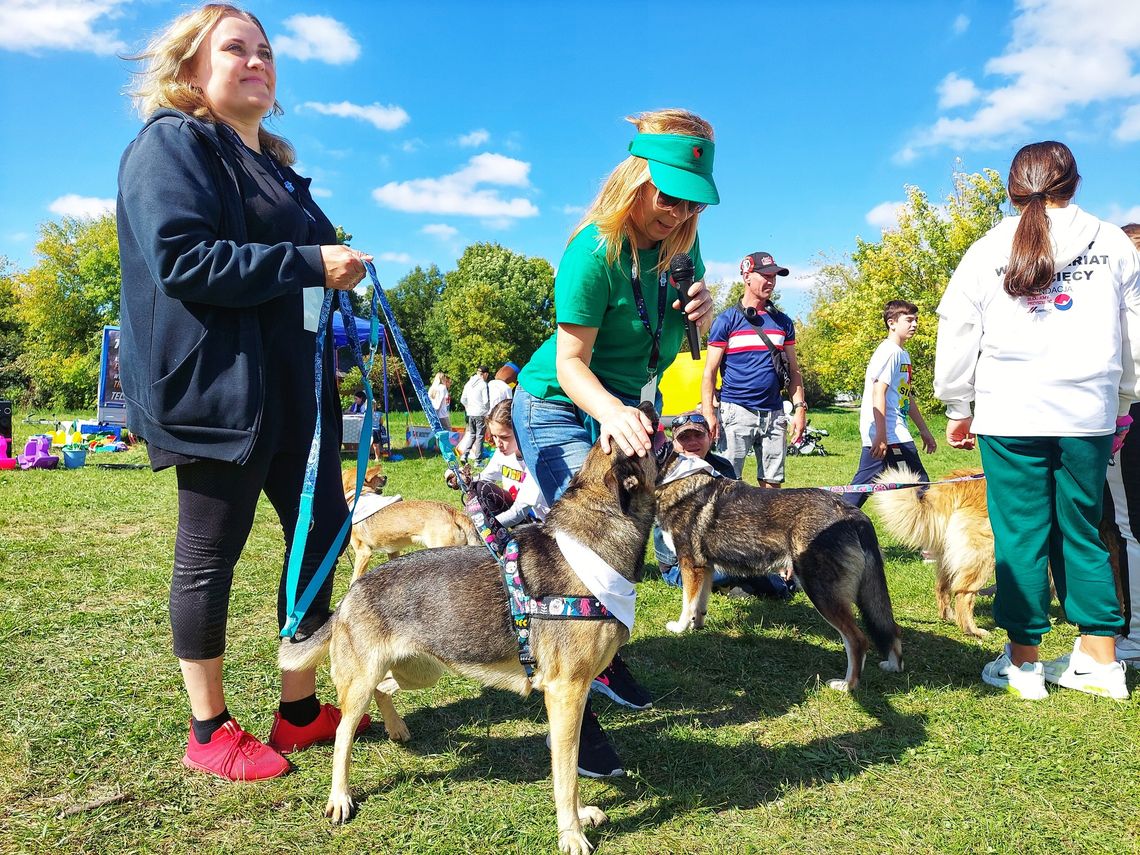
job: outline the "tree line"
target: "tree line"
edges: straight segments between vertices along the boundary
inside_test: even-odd
[[[866,362],[886,333],[880,313],[888,299],[906,299],[920,306],[920,331],[908,345],[918,381],[916,389],[923,407],[933,406],[931,385],[937,305],[952,272],[968,247],[1002,218],[1006,194],[999,175],[991,169],[977,174],[954,173],[952,193],[937,203],[918,187],[909,187],[895,228],[886,230],[877,242],[855,238],[855,249],[846,260],[820,262],[808,318],[797,323],[797,346],[810,404],[826,403],[841,394],[861,394]],[[32,267],[22,271],[0,255],[0,394],[28,407],[77,410],[95,407],[103,325],[118,323],[120,278],[114,215],[93,219],[63,218],[41,224]],[[425,383],[442,370],[461,385],[479,364],[495,369],[509,360],[522,365],[554,329],[553,270],[547,259],[522,255],[493,242],[468,245],[452,270],[418,266],[385,291]],[[719,289],[718,311],[740,299],[740,282]],[[392,383],[402,383],[405,372],[392,347],[388,370]],[[368,296],[352,295],[358,316],[369,316]],[[341,389],[345,395],[359,382],[359,372],[349,372]],[[375,361],[373,381],[380,382],[380,360]],[[352,236],[337,230],[346,243]]]

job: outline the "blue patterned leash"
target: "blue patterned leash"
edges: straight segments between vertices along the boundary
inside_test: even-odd
[[[812,488],[837,493],[872,493],[893,490],[935,486],[945,484],[985,479],[984,472],[972,475],[937,481],[901,482],[884,482],[864,484],[852,484],[836,486],[823,486]]]
[[[310,447],[286,573],[286,621],[280,636],[293,639],[305,614],[334,566],[350,528],[353,514],[366,473],[370,442],[361,440],[358,448],[356,485],[352,507],[341,528],[304,592],[298,597],[301,567],[313,512],[313,501],[321,448],[323,367],[331,315],[336,301],[348,336],[355,366],[360,368],[367,402],[360,436],[371,438],[374,397],[369,378],[379,338],[379,327],[376,311],[376,292],[373,293],[370,333],[370,353],[366,364],[356,333],[355,318],[347,292],[326,289],[319,317],[314,360],[314,382],[316,413],[314,435]]]

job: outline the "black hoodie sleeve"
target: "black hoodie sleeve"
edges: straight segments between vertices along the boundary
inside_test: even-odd
[[[285,294],[298,293],[302,288],[324,286],[325,276],[319,246],[272,245],[244,243],[233,239],[241,209],[231,201],[238,192],[222,183],[230,180],[224,171],[219,157],[185,120],[161,119],[152,123],[139,135],[121,164],[119,182],[124,212],[147,267],[158,288],[169,297],[184,301],[232,308],[255,306]]]

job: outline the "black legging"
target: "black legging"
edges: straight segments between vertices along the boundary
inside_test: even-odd
[[[293,538],[308,449],[284,452],[271,447],[256,448],[245,465],[208,460],[177,466],[178,502],[178,526],[169,604],[175,655],[181,659],[212,659],[224,654],[226,626],[233,571],[250,532],[259,495],[263,490],[280,517],[287,551]],[[298,596],[303,592],[348,514],[342,486],[338,438],[334,424],[326,424],[322,434],[322,447],[313,503],[313,516],[301,569]],[[308,634],[328,620],[333,580],[331,571],[303,619],[300,632]],[[285,625],[285,560],[278,589],[278,627]]]

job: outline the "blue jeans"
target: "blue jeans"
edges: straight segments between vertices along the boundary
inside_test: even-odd
[[[515,391],[512,406],[512,422],[520,453],[528,469],[537,480],[544,496],[551,504],[562,495],[572,478],[583,466],[588,452],[599,436],[600,424],[574,404],[537,398],[520,386]],[[637,406],[637,400],[618,395],[619,399],[629,406]],[[660,395],[656,407],[660,410]]]
[[[714,588],[728,588],[739,587],[747,593],[757,596],[772,596],[785,599],[792,595],[794,589],[777,574],[752,577],[736,576],[714,569],[712,584]],[[653,544],[662,579],[667,584],[674,587],[684,587],[676,556],[665,543],[661,528],[655,525],[653,531]]]
[[[929,477],[922,463],[915,443],[912,441],[888,446],[886,453],[882,459],[875,459],[871,453],[871,447],[865,445],[861,451],[859,467],[850,484],[869,484],[888,467],[893,466],[905,465],[923,481],[930,481]],[[856,507],[862,507],[871,493],[842,493],[843,500]]]

